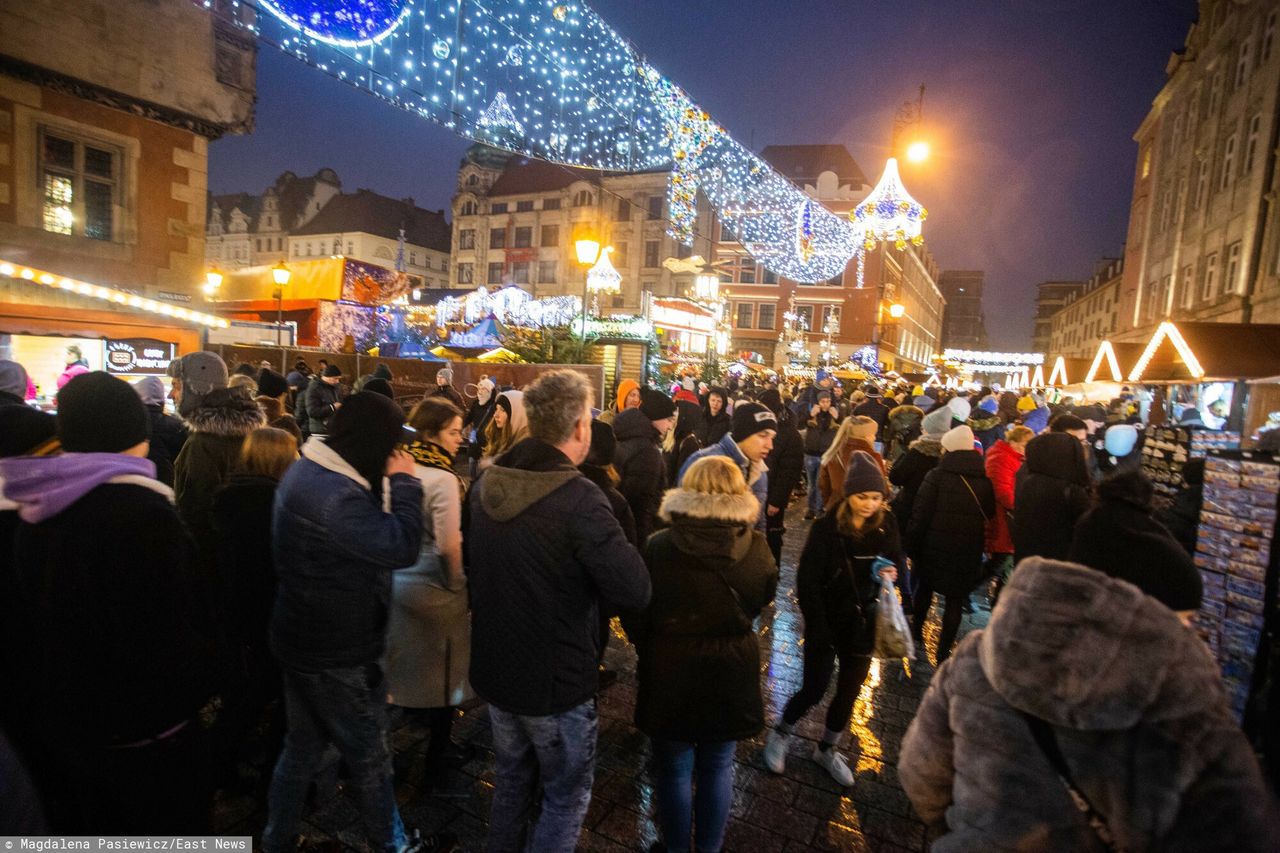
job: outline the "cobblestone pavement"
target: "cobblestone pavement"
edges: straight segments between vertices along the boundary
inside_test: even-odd
[[[773,776],[759,760],[765,735],[738,744],[733,812],[726,836],[725,851],[916,851],[926,849],[926,828],[914,813],[898,781],[896,768],[901,740],[934,669],[928,662],[917,662],[908,678],[900,665],[874,662],[842,747],[857,778],[854,787],[843,791],[809,756],[823,729],[820,704],[798,726],[785,776]],[[619,681],[600,695],[600,725],[595,786],[579,847],[580,851],[643,851],[658,838],[648,766],[648,740],[633,725],[635,690],[635,654],[615,630],[605,661],[619,672]],[[482,851],[493,786],[491,735],[485,705],[466,707],[454,730],[455,740],[476,746],[476,756],[430,792],[423,787],[422,760],[428,734],[424,724],[412,719],[392,718],[398,799],[405,824],[426,834],[444,829],[455,832],[466,851]],[[796,563],[808,528],[800,501],[790,509],[777,600],[761,618],[762,673],[767,719],[774,720],[802,680],[802,621],[794,591]],[[349,849],[360,849],[361,832],[355,806],[337,787],[333,765],[320,782],[320,805],[308,816],[303,832],[311,839],[336,839]],[[220,798],[216,816],[219,832],[259,836],[266,819],[261,802],[246,796]],[[966,618],[960,634],[986,622],[987,611],[980,607]],[[937,634],[936,614],[926,630],[929,662],[933,660]]]

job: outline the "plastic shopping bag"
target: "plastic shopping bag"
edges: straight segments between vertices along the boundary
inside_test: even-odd
[[[915,650],[913,640],[893,582],[883,577],[877,601],[875,640],[873,654],[876,658],[889,660],[914,659]]]

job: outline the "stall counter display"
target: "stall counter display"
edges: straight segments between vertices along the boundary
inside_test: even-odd
[[[1182,482],[1182,469],[1187,459],[1203,457],[1211,451],[1239,450],[1242,434],[1234,432],[1199,429],[1183,426],[1167,426],[1148,429],[1142,448],[1142,468],[1154,484],[1157,494],[1166,499],[1171,499],[1177,492]]]
[[[1196,618],[1196,627],[1220,666],[1229,704],[1238,722],[1242,720],[1253,688],[1255,665],[1266,631],[1267,618],[1274,608],[1275,570],[1273,551],[1277,514],[1277,495],[1280,491],[1280,460],[1251,454],[1213,452],[1207,455],[1202,506],[1195,562],[1200,571],[1204,586],[1203,605]]]

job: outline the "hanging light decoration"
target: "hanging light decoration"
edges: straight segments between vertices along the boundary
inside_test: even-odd
[[[595,294],[616,294],[621,292],[621,286],[622,276],[613,265],[609,257],[613,247],[608,247],[600,253],[598,259],[587,273],[587,288]]]
[[[871,252],[879,243],[892,243],[898,251],[905,249],[908,242],[914,245],[923,244],[922,225],[928,212],[910,195],[902,184],[896,158],[890,158],[878,183],[869,195],[850,213],[850,218],[862,235],[864,248]]]

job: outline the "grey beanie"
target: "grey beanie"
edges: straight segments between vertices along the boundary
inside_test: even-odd
[[[155,376],[146,376],[133,384],[134,389],[145,406],[155,406],[164,407],[166,392],[162,380]]]
[[[182,382],[181,393],[178,409],[181,415],[186,416],[198,408],[204,397],[212,390],[226,387],[228,382],[228,372],[226,364],[218,354],[206,351],[197,351],[170,362],[169,375]]]
[[[453,369],[445,367],[439,370],[436,375],[437,380],[442,379],[447,383],[451,383],[453,380]]]
[[[15,361],[5,360],[0,360],[0,393],[7,394],[15,397],[19,400],[25,400],[28,387],[28,376],[23,366]]]

